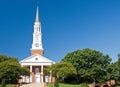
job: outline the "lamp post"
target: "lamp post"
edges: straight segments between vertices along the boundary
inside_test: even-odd
[[[52,81],[52,70],[50,70],[50,84]]]

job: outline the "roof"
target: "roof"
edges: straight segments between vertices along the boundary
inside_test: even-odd
[[[22,65],[27,65],[25,66],[30,65],[46,65],[46,66],[54,64],[55,62],[47,58],[40,55],[34,55],[30,56],[20,61],[21,66]]]
[[[39,22],[39,10],[37,5],[36,16],[36,18],[35,22]]]

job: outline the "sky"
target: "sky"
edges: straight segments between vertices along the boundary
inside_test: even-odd
[[[89,48],[100,51],[101,52],[105,55],[107,54],[111,57],[113,62],[117,61],[117,56],[120,52],[120,0],[0,0],[0,54],[3,54],[9,56],[16,57],[20,60],[19,61],[31,55],[30,48],[31,50],[32,43],[32,39],[33,27],[35,19],[36,11],[36,5],[38,1],[40,19],[42,26],[42,36],[44,52],[45,52],[44,56],[56,62],[59,62],[67,53],[72,52],[79,49]]]

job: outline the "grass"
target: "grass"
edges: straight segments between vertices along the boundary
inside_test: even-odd
[[[5,86],[7,87],[12,87],[14,86],[9,84],[7,85]],[[0,86],[1,87],[1,84]]]
[[[81,85],[79,85],[67,84],[60,83],[60,85],[59,83],[60,87],[81,87]],[[48,84],[48,87],[54,87],[54,84]],[[116,86],[116,87],[120,87],[120,86]]]
[[[60,87],[82,87],[79,85],[67,84],[60,83],[60,85],[59,83]],[[48,87],[54,87],[54,84],[48,84]]]

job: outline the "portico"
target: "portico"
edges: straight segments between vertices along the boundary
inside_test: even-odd
[[[43,72],[44,74],[43,69],[53,64],[54,63],[56,63],[40,55],[34,55],[32,56],[31,56],[21,61],[20,64],[23,66],[27,66],[29,68],[30,72],[31,73],[29,77],[22,76],[24,79],[21,80],[26,83],[32,83],[30,82],[35,83],[33,82],[38,83],[48,82],[46,81],[50,82],[51,80],[50,76],[43,76]]]

